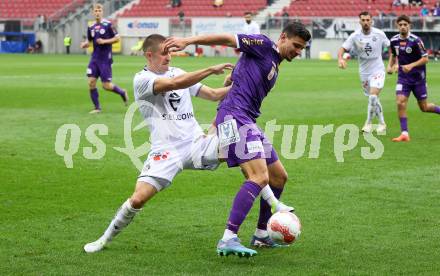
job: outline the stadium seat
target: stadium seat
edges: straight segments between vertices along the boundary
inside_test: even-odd
[[[267,0],[245,0],[230,2],[225,1],[224,6],[215,9],[212,5],[212,1],[202,0],[182,0],[182,5],[179,7],[173,8],[169,6],[169,0],[140,0],[138,4],[133,5],[131,9],[124,12],[120,17],[131,17],[134,13],[138,16],[173,16],[177,17],[177,14],[182,10],[185,14],[185,16],[197,17],[208,16],[225,16],[229,13],[234,16],[242,16],[245,11],[249,10],[250,11],[256,12],[264,8],[267,4]]]

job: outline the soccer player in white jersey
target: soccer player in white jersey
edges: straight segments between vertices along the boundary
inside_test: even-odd
[[[352,33],[343,44],[338,53],[338,64],[341,69],[345,69],[347,65],[346,61],[343,57],[345,52],[353,50],[357,53],[359,62],[359,70],[362,87],[365,95],[369,97],[368,106],[367,119],[361,131],[369,133],[373,131],[372,120],[376,115],[379,120],[379,124],[376,130],[378,132],[382,132],[386,131],[386,125],[384,120],[383,109],[379,99],[379,95],[384,85],[385,79],[385,67],[382,58],[382,52],[385,47],[389,47],[390,43],[384,32],[376,28],[372,27],[372,17],[369,12],[364,11],[359,14],[361,28]]]
[[[102,250],[107,243],[131,222],[136,213],[140,211],[144,204],[158,192],[169,186],[176,175],[184,169],[212,170],[218,167],[218,140],[216,135],[205,135],[194,117],[191,96],[197,96],[204,99],[215,101],[222,100],[231,87],[224,87],[215,89],[198,83],[203,79],[212,74],[222,74],[225,69],[232,69],[232,65],[227,63],[188,73],[178,68],[169,66],[171,59],[170,53],[163,51],[162,43],[166,40],[162,35],[154,34],[147,37],[143,44],[143,49],[148,65],[134,77],[134,92],[135,98],[150,130],[151,150],[136,183],[135,191],[129,199],[122,204],[105,232],[97,241],[86,244],[83,249],[90,254]],[[268,185],[266,200],[272,204],[274,209],[291,211],[292,209],[277,200]]]
[[[249,11],[248,11],[244,13],[245,24],[242,33],[247,34],[260,34],[260,28],[257,22],[253,21],[252,18],[252,13]]]

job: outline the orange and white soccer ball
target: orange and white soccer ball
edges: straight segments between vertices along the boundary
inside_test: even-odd
[[[276,213],[272,215],[268,222],[267,226],[267,230],[270,237],[273,241],[279,244],[286,245],[292,244],[294,242],[298,239],[301,233],[301,223],[298,217],[294,214],[290,212],[285,211],[281,211]]]

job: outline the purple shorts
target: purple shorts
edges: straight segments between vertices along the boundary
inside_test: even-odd
[[[112,78],[112,64],[108,62],[103,63],[97,62],[98,61],[92,59],[89,64],[87,70],[87,76],[96,78],[100,77],[102,82],[111,82]]]
[[[411,90],[418,101],[426,100],[427,98],[427,88],[426,83],[414,84],[403,84],[398,82],[396,86],[396,94],[398,95],[402,95],[408,97],[410,96],[411,92]]]
[[[223,109],[218,110],[215,122],[220,144],[220,158],[225,159],[229,167],[235,167],[247,161],[258,159],[266,158],[266,164],[269,165],[277,161],[278,157],[276,152],[271,143],[265,136],[262,130],[250,119],[246,115],[236,114],[239,112],[233,112]]]

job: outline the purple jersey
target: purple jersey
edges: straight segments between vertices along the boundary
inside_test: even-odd
[[[427,53],[424,46],[422,40],[418,37],[410,33],[407,38],[403,39],[399,34],[394,36],[391,40],[391,48],[393,56],[397,56],[399,65],[398,78],[398,83],[405,84],[417,84],[426,82],[426,66],[424,65],[413,68],[409,73],[403,73],[401,66],[409,64],[419,60],[421,58],[427,56]]]
[[[242,55],[233,71],[232,75],[233,85],[226,97],[219,105],[219,109],[229,110],[234,113],[238,111],[240,114],[243,110],[247,116],[253,121],[260,115],[260,107],[264,98],[265,98],[275,83],[278,75],[278,69],[281,58],[275,43],[265,36],[256,34],[252,35],[238,34],[236,37],[238,49],[242,52]]]
[[[87,34],[88,40],[93,42],[93,47],[92,60],[103,62],[112,62],[112,44],[103,44],[101,45],[96,42],[98,38],[105,39],[110,39],[118,35],[117,31],[113,27],[111,22],[103,19],[100,23],[96,23],[96,22],[92,25],[88,27]]]

